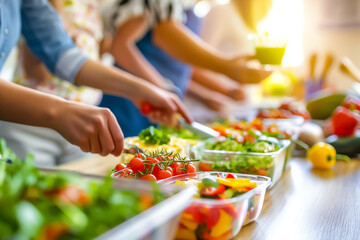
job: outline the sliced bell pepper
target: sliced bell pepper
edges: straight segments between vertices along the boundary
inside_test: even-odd
[[[235,188],[240,187],[250,187],[255,188],[257,186],[256,182],[250,182],[250,179],[236,179],[226,178],[228,179],[217,178],[217,181],[222,184],[226,186]]]
[[[217,196],[223,193],[224,193],[225,189],[225,186],[224,185],[220,185],[218,188],[212,187],[204,187],[200,190],[200,194],[204,196]]]
[[[213,237],[218,237],[229,231],[232,227],[232,217],[227,213],[223,210],[220,210],[220,217],[218,221],[215,225],[211,230],[210,235]]]

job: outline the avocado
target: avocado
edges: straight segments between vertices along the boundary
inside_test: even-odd
[[[332,114],[336,107],[340,106],[347,95],[348,94],[342,93],[337,93],[333,94],[327,94],[317,97],[313,99],[307,103],[306,107],[311,116],[312,119],[323,120],[328,119]]]

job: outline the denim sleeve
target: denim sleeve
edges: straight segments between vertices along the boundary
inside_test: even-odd
[[[47,0],[26,0],[22,2],[21,11],[22,33],[25,38],[27,43],[33,54],[39,58],[47,67],[52,73],[61,78],[72,82],[79,69],[88,58],[75,45],[70,37],[66,32],[60,17],[48,2]]]

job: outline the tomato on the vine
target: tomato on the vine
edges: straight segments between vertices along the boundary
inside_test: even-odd
[[[127,165],[120,163],[116,165],[115,168],[117,171],[120,171],[126,168],[126,166]]]
[[[145,170],[144,164],[142,160],[136,157],[132,158],[128,164],[128,167],[132,169],[134,172],[135,173],[141,172]]]
[[[146,175],[141,177],[140,179],[142,180],[153,181],[157,181],[157,178],[152,174],[148,174]]]
[[[133,178],[132,173],[133,175],[133,170],[129,168],[126,168],[120,171],[120,177],[123,178]]]
[[[170,167],[166,167],[166,170],[171,172],[172,175],[174,175],[174,170]]]
[[[156,174],[160,169],[158,164],[155,164],[160,162],[159,160],[152,157],[148,157],[147,156],[146,161],[151,161],[146,163],[145,162],[145,169],[149,170],[147,171],[151,170],[152,166],[154,166],[152,171],[151,173],[155,175],[156,175]],[[151,165],[146,165],[147,164],[153,164]]]
[[[180,168],[181,168],[181,164],[179,162],[175,162],[170,166],[173,170],[173,175],[175,175],[173,176],[178,175],[182,173],[177,173],[176,169],[179,167]]]
[[[170,171],[166,170],[159,170],[159,171],[156,176],[158,180],[165,179],[171,177],[172,177],[172,175]]]
[[[176,167],[175,172],[174,170],[174,175],[177,175],[189,173],[195,173],[196,171],[196,170],[195,166],[191,163],[185,163],[185,164],[183,163]]]

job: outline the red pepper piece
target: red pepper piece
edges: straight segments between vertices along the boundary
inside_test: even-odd
[[[359,123],[357,118],[353,112],[352,112],[348,109],[344,107],[341,106],[336,108],[333,114],[331,119],[331,123],[333,131],[334,134],[340,137],[345,137],[354,135]]]
[[[225,189],[225,186],[224,185],[220,185],[218,188],[212,187],[205,187],[201,189],[200,194],[206,196],[216,196],[221,194],[224,193]]]
[[[230,173],[229,172],[225,178],[230,178],[235,179],[235,176],[232,174]]]

